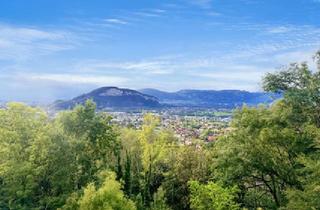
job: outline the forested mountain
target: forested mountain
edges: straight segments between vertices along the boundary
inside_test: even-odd
[[[241,106],[244,104],[251,105],[257,105],[261,103],[268,104],[281,97],[281,95],[272,93],[260,92],[252,92],[237,90],[182,90],[175,92],[167,92],[154,89],[141,89],[140,92],[157,97],[161,103],[170,105],[181,106],[194,106],[201,107],[224,108],[233,108]]]
[[[115,87],[103,87],[94,90],[89,93],[79,96],[68,101],[56,101],[52,106],[53,108],[58,109],[69,109],[74,107],[78,104],[83,104],[89,99],[93,100],[96,104],[98,109],[113,108],[153,108],[160,107],[160,105],[157,98],[146,94],[141,93],[137,91],[128,89],[123,89]]]
[[[142,126],[138,128],[118,126],[112,123],[110,115],[104,112],[96,112],[96,106],[91,100],[70,110],[59,112],[55,118],[48,117],[43,110],[16,103],[11,103],[0,109],[0,209],[7,210],[49,210],[53,209],[66,210],[202,210],[258,210],[311,210],[320,209],[320,52],[315,56],[318,66],[318,71],[312,71],[306,63],[290,65],[286,70],[266,75],[263,80],[263,88],[267,91],[283,94],[283,98],[269,106],[249,107],[245,106],[236,110],[229,131],[213,142],[207,143],[196,139],[190,144],[182,144],[171,131],[159,127],[160,117],[146,113]]]
[[[261,103],[269,104],[282,96],[279,94],[260,92],[252,92],[236,90],[224,90],[220,91],[210,90],[183,90],[176,92],[166,92],[153,89],[144,89],[139,92],[134,90],[117,88],[118,87],[103,87],[92,91],[90,93],[84,94],[68,101],[56,101],[51,107],[59,110],[72,108],[78,104],[84,104],[86,100],[91,99],[96,103],[98,109],[106,109],[110,108],[117,109],[152,108],[171,107],[179,107],[183,106],[209,108],[234,108],[242,106],[244,104],[255,106]]]

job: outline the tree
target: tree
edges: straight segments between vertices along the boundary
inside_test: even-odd
[[[164,174],[169,170],[167,162],[167,156],[168,152],[172,147],[175,143],[175,138],[172,137],[171,133],[166,132],[157,130],[160,120],[159,118],[151,114],[144,115],[144,123],[139,133],[139,140],[142,150],[141,157],[143,170],[142,173],[143,177],[142,186],[142,196],[145,206],[149,206],[153,199],[153,195],[161,185],[164,179]]]
[[[14,103],[9,103],[6,108],[0,110],[0,209],[55,209],[64,204],[66,197],[74,190],[72,178],[75,171],[74,157],[72,156],[70,140],[61,130],[53,126],[44,112],[38,109],[32,108],[22,104]]]
[[[150,210],[171,210],[171,208],[167,205],[166,201],[165,192],[162,187],[159,187],[157,191],[154,195],[153,198],[153,202],[151,204]]]
[[[306,63],[300,64],[292,64],[285,70],[271,74],[267,74],[263,81],[263,86],[266,91],[278,92],[283,94],[283,98],[269,107],[261,106],[257,108],[252,108],[244,107],[235,112],[232,123],[232,132],[218,140],[214,146],[214,159],[213,170],[214,180],[222,181],[224,185],[229,186],[237,185],[240,189],[239,196],[239,201],[243,207],[254,208],[260,207],[270,209],[276,209],[286,206],[288,201],[288,195],[294,195],[286,192],[306,192],[307,186],[303,180],[307,178],[304,173],[301,173],[305,166],[300,160],[303,157],[309,158],[317,160],[317,153],[319,150],[320,102],[320,69],[315,72],[311,71]]]
[[[84,106],[78,106],[73,110],[61,113],[54,119],[49,119],[45,112],[39,109],[29,107],[23,104],[13,103],[8,104],[6,108],[0,110],[0,209],[56,209],[62,206],[71,193],[79,191],[89,183],[98,181],[98,174],[106,169],[116,169],[117,161],[116,154],[119,154],[120,147],[117,137],[110,122],[110,117],[102,113],[98,115],[95,111],[95,105],[90,101]]]
[[[190,197],[191,208],[194,210],[235,210],[240,209],[238,204],[235,202],[236,198],[237,188],[235,187],[228,188],[224,188],[220,185],[216,183],[210,182],[207,185],[201,184],[197,181],[190,181],[189,184],[191,194]]]
[[[318,127],[320,127],[320,59],[320,51],[315,55],[315,60],[318,65],[318,69],[315,73],[310,69],[307,63],[300,64],[296,63],[291,64],[288,68],[282,71],[275,73],[269,73],[264,77],[263,82],[263,88],[267,91],[283,93],[285,102],[288,107],[287,109],[291,111],[291,115],[288,116],[292,124],[301,124],[307,122],[314,123]]]
[[[139,139],[139,132],[131,128],[124,128],[119,131],[120,134],[119,139],[120,137],[122,147],[121,152],[122,167],[124,170],[124,174],[123,178],[124,184],[124,191],[126,195],[134,197],[138,195],[141,191],[141,184],[143,167],[142,164],[142,150],[141,145]]]
[[[316,159],[306,158],[301,158],[300,161],[305,167],[301,169],[302,176],[300,177],[303,184],[303,190],[297,189],[292,188],[287,191],[287,196],[289,201],[284,209],[293,210],[307,210],[320,209],[320,199],[319,201],[320,193],[320,183],[319,179],[320,173],[320,159],[318,156]]]
[[[314,57],[314,59],[317,65],[317,71],[312,71],[306,63],[290,65],[288,69],[274,74],[269,74],[265,77],[263,82],[265,90],[275,92],[282,92],[284,95],[283,103],[286,107],[288,122],[295,127],[296,136],[303,134],[309,138],[301,139],[294,147],[299,148],[302,153],[298,154],[297,163],[300,167],[298,170],[299,174],[298,179],[301,184],[299,187],[293,187],[291,186],[287,193],[289,201],[287,208],[290,209],[315,209],[319,208],[319,203],[317,202],[317,198],[320,194],[318,189],[319,185],[315,178],[319,173],[319,164],[320,156],[318,155],[319,147],[320,109],[320,51],[318,51]]]
[[[191,180],[195,180],[205,182],[210,178],[210,173],[211,157],[209,151],[202,145],[194,144],[192,145],[187,145],[175,147],[171,150],[170,155],[170,169],[165,175],[165,179],[162,185],[166,193],[167,203],[174,209],[190,209],[190,200],[189,195],[190,195],[188,182]]]
[[[134,202],[126,198],[121,190],[121,184],[116,181],[116,177],[114,173],[104,173],[104,180],[101,186],[97,189],[94,183],[90,183],[84,190],[84,194],[77,199],[74,195],[69,199],[69,203],[66,204],[63,209],[68,210],[66,209],[79,210],[135,210],[136,208]]]
[[[273,105],[271,108],[261,107],[257,108],[243,108],[235,113],[232,125],[233,130],[229,135],[218,140],[215,146],[214,151],[215,162],[213,169],[214,176],[218,180],[222,180],[229,185],[233,185],[237,184],[241,190],[240,199],[246,207],[250,207],[254,208],[261,207],[271,209],[278,208],[286,204],[285,192],[289,187],[298,189],[302,187],[299,177],[298,169],[302,166],[298,161],[299,155],[312,155],[317,149],[314,143],[320,134],[315,126],[307,124],[299,127],[299,130],[287,119],[288,113],[283,101]]]
[[[111,124],[111,117],[103,113],[96,113],[96,105],[91,101],[87,101],[84,106],[76,106],[73,110],[60,113],[57,118],[55,123],[62,128],[64,132],[74,140],[72,143],[74,152],[76,156],[78,171],[74,174],[77,181],[77,188],[80,189],[85,186],[90,182],[97,180],[97,174],[101,171],[108,169],[116,170],[117,166],[120,147],[120,143],[117,138],[117,134],[115,133]]]

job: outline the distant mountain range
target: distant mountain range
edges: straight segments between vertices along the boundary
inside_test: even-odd
[[[246,104],[250,106],[254,106],[261,103],[268,104],[281,97],[280,95],[262,92],[252,92],[236,90],[221,90],[217,91],[213,90],[183,90],[175,92],[167,92],[154,89],[143,89],[139,91],[114,87],[103,87],[94,90],[86,94],[84,94],[67,101],[56,101],[51,107],[55,109],[69,109],[78,104],[83,104],[86,100],[91,99],[96,103],[98,109],[125,109],[146,108],[153,109],[167,107],[192,107],[215,108],[234,108]]]
[[[262,92],[252,92],[237,90],[182,90],[175,92],[170,92],[160,91],[156,89],[143,89],[139,92],[157,97],[162,105],[163,104],[178,106],[193,106],[202,107],[225,108],[231,108],[244,105],[245,104],[253,106],[263,103],[264,104],[268,104],[281,97],[281,95],[277,94]]]

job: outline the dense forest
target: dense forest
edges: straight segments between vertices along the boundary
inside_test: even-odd
[[[141,129],[119,127],[111,123],[111,117],[105,112],[96,112],[95,104],[89,100],[84,106],[78,106],[72,110],[58,113],[56,117],[49,117],[43,110],[16,103],[9,103],[6,108],[0,109],[0,210],[49,210],[53,209],[70,210],[179,210],[183,209],[206,210],[267,209],[310,210],[320,208],[320,52],[314,57],[317,70],[313,70],[307,63],[290,64],[286,69],[267,75],[263,78],[263,90],[283,94],[283,98],[269,106],[249,107],[244,106],[235,111],[231,125],[231,131],[214,142],[209,144],[195,139],[192,145],[182,145],[170,130],[158,129],[159,118],[150,114],[146,115]]]

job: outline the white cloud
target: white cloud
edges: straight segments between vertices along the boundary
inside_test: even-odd
[[[118,24],[125,25],[129,23],[123,20],[114,18],[109,18],[111,19],[105,19],[104,21],[108,23],[114,24]]]
[[[171,70],[172,69],[170,66],[171,62],[167,61],[160,60],[156,60],[150,59],[152,60],[136,61],[113,62],[103,61],[104,60],[93,61],[89,61],[83,62],[83,61],[79,63],[74,66],[74,69],[87,73],[101,73],[111,71],[122,70],[129,71],[133,71],[137,73],[154,74],[158,75],[161,74],[168,74],[172,73]]]
[[[125,78],[113,76],[101,76],[95,75],[97,76],[90,75],[86,75],[66,74],[31,74],[29,75],[20,75],[20,77],[28,80],[41,81],[47,81],[63,83],[70,84],[90,84],[99,86],[120,85],[126,82],[128,80]]]
[[[176,56],[166,56],[141,59],[111,60],[113,59],[85,60],[78,61],[72,59],[56,68],[50,66],[46,69],[30,65],[28,71],[13,70],[17,72],[43,72],[27,75],[23,75],[23,79],[30,81],[39,81],[51,83],[78,84],[102,86],[107,85],[113,85],[117,86],[125,84],[131,87],[139,86],[143,88],[157,84],[162,89],[174,88],[178,89],[185,88],[243,89],[252,90],[256,89],[264,73],[275,70],[280,65],[285,65],[294,61],[310,60],[312,54],[316,48],[320,46],[320,31],[317,27],[307,26],[277,25],[249,25],[241,25],[241,30],[253,30],[257,32],[257,36],[251,36],[257,38],[232,45],[231,49],[223,48],[205,47],[204,51]],[[3,25],[0,25],[0,59],[11,59],[28,58],[48,53],[58,52],[74,47],[72,40],[74,35],[65,31]],[[104,19],[106,25],[108,22],[116,27],[120,27],[129,24],[131,20],[122,17],[118,19],[116,18]],[[166,11],[144,10],[144,12],[162,16]],[[56,69],[64,69],[68,65],[68,73],[60,74],[54,74]],[[175,86],[168,84],[168,80],[172,79]],[[129,13],[134,18],[140,15]],[[212,46],[209,42],[207,46]]]
[[[252,72],[248,71],[234,72],[230,72],[227,71],[223,72],[219,72],[199,73],[195,73],[194,76],[202,77],[207,78],[214,79],[218,81],[228,82],[237,81],[242,83],[251,82],[258,83],[259,79],[260,81],[264,74],[263,72]]]
[[[275,26],[277,27],[272,27],[267,29],[267,33],[268,32],[272,34],[274,34],[287,33],[293,31],[294,29],[290,27],[286,26]]]
[[[143,17],[160,17],[161,15],[161,14],[157,12],[151,12],[153,11],[148,12],[143,11],[139,12],[135,12],[134,15],[135,15]]]
[[[73,36],[71,33],[64,31],[47,30],[29,27],[9,26],[11,25],[0,24],[0,60],[21,60],[26,59],[37,56],[56,52],[73,48],[75,45],[72,38]]]

